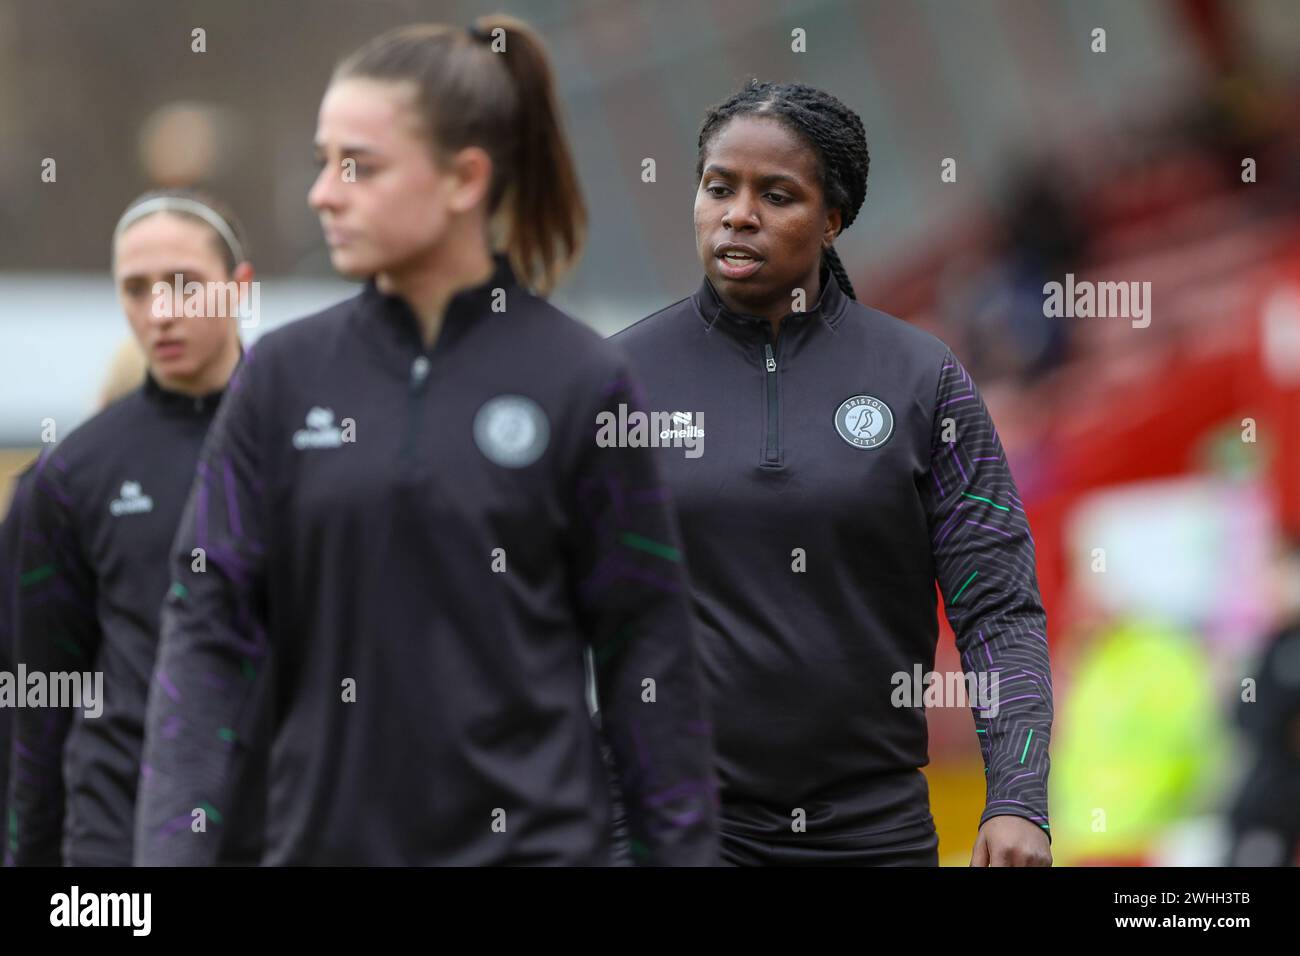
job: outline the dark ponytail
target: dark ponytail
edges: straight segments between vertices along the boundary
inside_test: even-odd
[[[471,145],[483,148],[493,160],[493,173],[488,208],[504,231],[504,247],[519,278],[540,293],[547,294],[578,259],[585,239],[586,213],[575,167],[563,132],[549,59],[537,34],[520,19],[497,13],[476,19],[468,29],[439,25],[416,25],[396,29],[375,38],[339,64],[332,80],[360,77],[393,82],[410,81],[417,91],[417,108],[428,135],[443,155]]]
[[[831,94],[802,84],[772,84],[751,80],[747,86],[708,112],[699,134],[696,179],[701,177],[708,144],[729,121],[740,115],[762,115],[778,120],[812,147],[816,154],[826,204],[841,211],[841,232],[849,227],[856,218],[865,199],[870,159],[864,126],[856,113]],[[847,296],[857,297],[836,250],[831,246],[823,250],[823,262]]]

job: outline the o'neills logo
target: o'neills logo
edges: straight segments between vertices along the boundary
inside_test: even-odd
[[[626,403],[619,403],[617,416],[613,411],[605,410],[596,415],[597,432],[596,439],[598,447],[684,447],[686,458],[699,458],[703,452],[704,429],[702,413],[655,411],[649,413],[638,410],[629,413]]]
[[[331,409],[315,406],[307,413],[305,421],[306,428],[296,431],[293,436],[293,447],[298,450],[341,447],[342,444],[355,442],[355,421],[351,418],[343,418],[341,428],[334,423],[334,413]]]
[[[142,494],[142,489],[140,483],[135,481],[127,481],[122,484],[120,491],[120,497],[111,501],[109,506],[110,514],[116,517],[128,514],[146,513],[152,511],[153,505],[153,500],[151,496]]]

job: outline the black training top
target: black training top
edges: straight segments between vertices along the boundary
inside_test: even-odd
[[[652,409],[677,414],[659,434],[683,446],[655,449],[679,513],[715,727],[722,803],[722,849],[729,858],[808,859],[808,850],[840,851],[922,841],[933,834],[926,783],[927,729],[920,697],[906,706],[915,670],[932,670],[937,639],[937,577],[964,668],[999,698],[996,717],[974,716],[988,775],[985,819],[1002,813],[1022,816],[1047,829],[1048,746],[1052,709],[1048,651],[1029,526],[995,428],[974,382],[942,341],[916,327],[847,298],[825,268],[820,302],[784,319],[774,343],[768,321],[726,310],[707,277],[696,293],[617,334]],[[684,446],[694,428],[704,433],[694,451]]]
[[[34,460],[13,480],[13,490],[4,521],[0,523],[0,674],[14,674],[13,660],[16,623],[16,600],[18,581],[18,551],[23,503],[29,495],[36,464]],[[0,854],[8,866],[12,865],[11,830],[7,808],[13,709],[10,701],[0,700],[0,840],[4,844]],[[43,453],[48,453],[48,445]]]
[[[22,514],[15,663],[54,686],[53,675],[79,673],[102,677],[102,714],[88,717],[86,706],[26,707],[15,709],[9,841],[17,865],[131,865],[135,802],[147,695],[156,653],[160,610],[169,582],[168,559],[173,538],[192,482],[199,451],[222,394],[193,397],[165,390],[149,376],[143,385],[79,426],[38,462]],[[252,791],[241,811],[250,823],[249,844],[224,847],[223,860],[254,859],[259,798]]]
[[[635,853],[653,863],[711,863],[716,857],[716,784],[676,529],[649,451],[597,446],[597,413],[631,389],[616,349],[518,284],[503,256],[488,282],[453,296],[434,347],[426,349],[409,305],[369,283],[357,297],[264,336],[251,351],[214,425],[179,536],[151,707],[136,862],[154,865],[210,860],[208,840],[191,826],[194,808],[223,809],[227,798],[226,743],[241,712],[241,697],[210,691],[211,680],[238,687],[241,669],[270,656],[274,725],[266,864],[365,864],[606,863],[611,855],[608,776],[585,695],[584,649],[593,647],[601,709],[630,809]],[[206,552],[207,572],[191,571],[191,549]]]

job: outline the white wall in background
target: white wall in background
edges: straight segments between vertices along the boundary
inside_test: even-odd
[[[59,437],[91,415],[111,356],[130,333],[108,274],[64,273],[0,274],[0,447],[30,447],[39,444],[41,419],[51,417],[59,424]],[[244,341],[250,343],[268,329],[311,314],[357,293],[359,286],[340,280],[273,277],[260,279],[261,318],[257,327],[243,330]],[[554,302],[606,336],[670,303],[629,298],[620,301],[561,288]]]
[[[50,417],[60,424],[60,436],[90,415],[112,354],[131,333],[118,304],[111,279],[105,274],[0,274],[0,446],[31,446],[39,443],[41,419]],[[258,327],[244,330],[244,341],[252,343],[265,330],[301,317],[355,294],[356,286],[342,281],[274,277],[260,280],[261,318]]]

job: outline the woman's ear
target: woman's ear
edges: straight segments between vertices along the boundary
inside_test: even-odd
[[[454,213],[466,213],[489,197],[493,170],[492,160],[485,150],[476,145],[460,149],[454,156],[450,166],[452,185],[448,199],[448,206]]]
[[[842,217],[840,209],[838,207],[828,210],[827,217],[822,242],[824,248],[831,246],[841,230]]]

